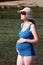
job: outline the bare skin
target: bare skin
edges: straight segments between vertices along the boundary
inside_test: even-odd
[[[23,56],[18,55],[17,60],[17,65],[33,65],[34,63],[35,57],[33,56],[27,56],[21,57]]]

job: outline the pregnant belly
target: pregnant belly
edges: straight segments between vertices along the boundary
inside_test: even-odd
[[[16,43],[16,49],[20,51],[25,51],[23,50],[31,49],[31,46],[30,48],[31,44],[29,43],[23,43],[19,44],[21,43]]]

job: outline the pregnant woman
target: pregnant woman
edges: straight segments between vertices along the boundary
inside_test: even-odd
[[[35,55],[35,51],[33,45],[33,43],[37,43],[39,40],[38,34],[37,31],[36,25],[32,16],[32,12],[31,8],[25,7],[25,8],[17,12],[20,13],[21,19],[21,20],[25,21],[21,23],[19,34],[19,40],[17,40],[16,45],[16,49],[18,53],[17,60],[17,65],[33,65],[33,63]]]

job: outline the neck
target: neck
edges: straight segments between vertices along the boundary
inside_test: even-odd
[[[23,20],[26,22],[29,22],[28,18],[27,18]]]
[[[29,23],[31,21],[25,20],[24,19],[24,23]]]

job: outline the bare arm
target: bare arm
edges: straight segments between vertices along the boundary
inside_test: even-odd
[[[31,26],[30,32],[31,31],[34,37],[34,39],[27,39],[26,42],[35,43],[39,42],[39,38],[37,30],[34,24]]]

